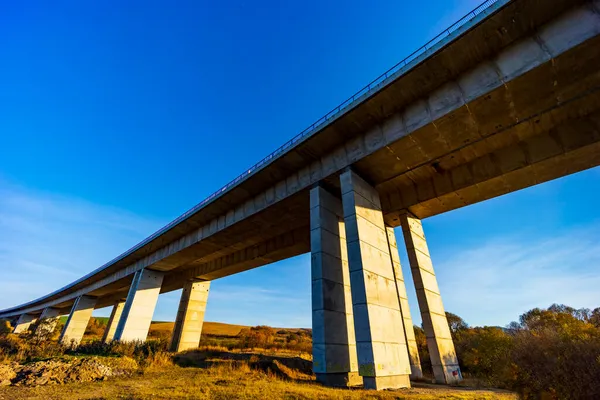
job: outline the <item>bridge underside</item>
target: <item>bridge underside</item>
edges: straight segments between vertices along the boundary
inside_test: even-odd
[[[436,215],[600,165],[600,69],[600,52],[592,50],[600,47],[600,36],[574,48],[432,122],[354,164],[353,169],[377,189],[381,197],[383,214],[387,225],[394,227],[400,226],[400,215],[408,211],[421,219]],[[308,217],[308,189],[282,200],[267,210],[258,213],[184,250],[153,264],[152,269],[167,272],[162,293],[181,288],[185,282],[193,278],[212,280],[310,252]],[[130,276],[90,293],[101,297],[99,305],[110,305],[118,298],[125,298],[131,282]],[[337,173],[322,180],[331,192],[341,190]]]

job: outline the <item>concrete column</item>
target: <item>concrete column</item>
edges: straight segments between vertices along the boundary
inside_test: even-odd
[[[163,272],[148,270],[144,269],[137,272],[134,277],[115,333],[114,340],[125,341],[145,341],[147,337],[152,318],[158,298],[164,276]]]
[[[102,341],[106,343],[110,342],[113,340],[119,321],[120,320],[125,303],[124,300],[116,303],[113,307],[112,311],[103,335]]]
[[[38,324],[36,328],[35,335],[39,338],[47,338],[51,336],[55,329],[59,319],[60,315],[60,311],[55,308],[48,307],[44,309],[38,321]]]
[[[210,286],[210,281],[193,281],[185,284],[182,292],[170,346],[170,351],[179,352],[189,349],[197,348],[199,345]]]
[[[76,346],[81,342],[95,306],[98,298],[87,296],[81,296],[76,299],[60,337],[60,342],[65,345],[72,345]]]
[[[423,377],[414,328],[409,306],[406,288],[401,267],[400,258],[398,252],[397,243],[395,233],[392,227],[386,226],[389,248],[396,280],[396,285],[403,321],[405,338],[407,345],[410,362],[411,372],[410,379],[419,379]]]
[[[363,379],[365,388],[380,389],[410,387],[410,364],[394,271],[379,196],[376,190],[352,171],[348,170],[340,175],[350,274],[359,368],[359,372]]]
[[[341,201],[321,187],[314,187],[310,193],[312,303],[313,353],[313,368],[318,381],[329,386],[349,386],[360,385],[362,381],[358,373],[358,364],[355,336],[345,231]]]
[[[21,314],[18,319],[15,326],[13,333],[16,334],[27,332],[31,324],[36,322],[37,321],[37,317],[33,315],[29,314]]]
[[[405,213],[401,218],[401,222],[417,296],[432,365],[435,380],[439,383],[445,383],[449,384],[459,382],[462,378],[443,304],[421,222],[418,218]]]

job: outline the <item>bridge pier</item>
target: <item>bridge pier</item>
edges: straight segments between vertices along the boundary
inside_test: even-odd
[[[377,191],[350,169],[340,174],[343,207],[348,254],[359,369],[365,388],[372,389],[401,388],[410,387],[410,363],[398,293],[386,228],[384,223],[379,195]]]
[[[112,341],[114,337],[118,323],[119,323],[125,303],[124,301],[120,301],[115,303],[112,310],[106,327],[103,336],[102,340],[104,343],[108,343]]]
[[[170,351],[179,352],[189,349],[197,348],[199,345],[207,302],[211,281],[192,281],[185,284],[183,288],[171,341],[170,346]]]
[[[54,331],[58,322],[60,315],[60,310],[50,307],[46,307],[43,311],[38,321],[37,322],[37,326],[35,331],[35,335],[41,338],[46,338],[50,336]]]
[[[163,272],[144,269],[136,272],[134,277],[114,336],[114,340],[123,341],[145,341],[147,337],[152,318],[156,305],[164,276]]]
[[[415,336],[414,327],[410,311],[405,283],[402,271],[395,233],[392,227],[386,226],[386,230],[388,238],[388,245],[392,261],[401,314],[402,314],[405,338],[407,345],[410,363],[411,372],[410,379],[419,379],[423,377],[418,348]]]
[[[16,323],[15,327],[13,331],[14,334],[18,334],[26,332],[29,328],[31,324],[36,322],[38,318],[34,315],[30,314],[21,314],[18,319]]]
[[[401,223],[416,291],[434,375],[436,382],[449,384],[458,383],[462,377],[439,289],[421,222],[421,220],[409,214],[402,214]]]
[[[76,346],[81,342],[95,306],[97,302],[97,298],[89,296],[81,296],[76,299],[60,337],[59,341],[64,345],[68,345],[72,344]]]
[[[310,193],[311,253],[313,352],[313,369],[319,382],[329,386],[349,386],[360,385],[362,381],[358,373],[358,364],[348,262],[342,204],[340,200],[319,186],[312,189]]]

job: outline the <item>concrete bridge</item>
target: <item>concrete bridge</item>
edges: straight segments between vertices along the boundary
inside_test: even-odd
[[[421,221],[435,215],[600,165],[600,0],[490,0],[278,150],[206,200],[130,250],[70,285],[33,301],[0,311],[0,317],[16,319],[16,332],[22,332],[37,320],[55,321],[57,315],[70,315],[60,338],[64,343],[79,342],[94,308],[114,306],[104,340],[145,340],[159,294],[183,288],[171,346],[175,352],[198,346],[210,281],[311,251],[314,370],[320,382],[338,387],[363,382],[365,387],[379,389],[411,386],[409,379],[422,375],[393,228],[401,225],[436,381],[444,383],[458,382],[461,376]]]

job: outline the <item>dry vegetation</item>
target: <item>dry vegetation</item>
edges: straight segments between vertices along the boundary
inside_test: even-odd
[[[200,349],[174,355],[165,351],[173,323],[152,323],[149,342],[104,344],[96,340],[102,333],[106,321],[94,318],[88,327],[86,341],[75,351],[57,345],[55,338],[44,338],[31,334],[19,336],[8,334],[10,325],[0,323],[0,386],[4,369],[4,384],[35,385],[31,387],[11,387],[0,388],[0,399],[39,398],[90,398],[101,399],[124,398],[253,398],[292,399],[298,398],[449,399],[516,399],[516,395],[496,390],[475,391],[466,388],[426,387],[421,383],[416,389],[377,393],[358,390],[335,390],[317,385],[312,374],[311,349],[311,331],[306,329],[279,329],[262,326],[254,327],[205,323]],[[545,310],[535,309],[523,314],[518,322],[505,329],[496,327],[471,328],[456,315],[447,314],[466,385],[482,388],[495,387],[516,391],[525,399],[600,399],[600,308],[593,311],[555,305]],[[424,331],[415,327],[425,375],[431,376]],[[108,382],[75,383],[98,379],[98,372],[110,370]],[[38,382],[67,383],[61,386],[51,385],[35,386]],[[83,364],[87,369],[83,375],[79,370]],[[29,375],[16,378],[17,373]]]
[[[175,365],[156,367],[147,370],[142,374],[136,374],[127,378],[118,378],[105,382],[76,383],[59,386],[18,387],[0,388],[0,399],[63,399],[67,398],[80,399],[250,399],[394,399],[417,399],[422,400],[445,399],[495,399],[516,400],[516,395],[497,391],[460,389],[439,387],[433,388],[415,388],[408,390],[380,392],[357,390],[337,390],[323,387],[311,381],[296,380],[283,377],[274,372],[253,367],[247,362],[220,362],[204,368],[182,367]]]

